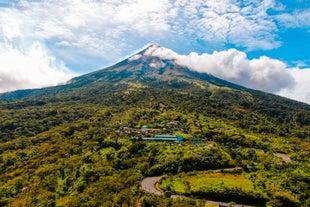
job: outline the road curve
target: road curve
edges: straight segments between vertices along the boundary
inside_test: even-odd
[[[148,177],[143,180],[142,179],[141,186],[141,187],[146,191],[150,193],[158,195],[162,195],[163,193],[161,191],[157,190],[155,186],[158,181],[159,181],[161,177],[160,176],[158,177]]]
[[[291,163],[292,161],[290,157],[286,154],[280,153],[275,153],[274,155],[279,158],[283,159],[283,161],[287,163]]]

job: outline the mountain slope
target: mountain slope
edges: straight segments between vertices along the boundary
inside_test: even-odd
[[[81,76],[74,78],[67,84],[59,86],[40,89],[22,90],[0,94],[0,101],[11,101],[34,97],[38,98],[45,97],[50,97],[62,95],[68,96],[77,94],[81,95],[98,90],[111,92],[110,89],[121,85],[128,88],[134,88],[134,82],[141,86],[141,83],[145,87],[162,88],[166,87],[166,89],[173,88],[175,89],[179,87],[180,90],[197,89],[202,89],[208,91],[210,94],[216,87],[217,89],[227,87],[235,90],[247,92],[258,99],[264,99],[269,100],[274,99],[277,103],[298,108],[302,108],[309,109],[309,105],[301,103],[274,95],[246,88],[215,77],[209,74],[199,73],[175,64],[171,60],[161,59],[153,56],[145,55],[147,50],[153,47],[160,48],[159,45],[154,44],[137,54],[110,67]]]
[[[244,192],[239,189],[229,189],[222,186],[199,190],[201,195],[225,196],[238,199],[233,201],[242,203],[250,194],[253,199],[250,204],[269,202],[271,206],[280,206],[284,203],[290,206],[309,206],[310,109],[309,105],[266,93],[245,88],[228,82],[207,74],[201,74],[175,64],[171,61],[145,55],[145,50],[113,66],[75,78],[65,85],[41,89],[18,91],[1,95],[0,110],[0,206],[198,206],[194,201],[174,201],[164,197],[155,197],[144,192],[139,187],[140,181],[144,176],[184,173],[193,173],[199,176],[198,171],[207,171],[213,169],[242,166],[247,177],[253,184],[254,192]],[[181,135],[188,141],[181,145],[170,143],[152,143],[141,141],[143,136],[153,136],[157,133]],[[273,154],[284,154],[292,158],[293,163],[284,163]],[[147,124],[152,130],[147,133],[140,128]],[[196,143],[197,137],[203,141]]]
[[[81,76],[72,79],[68,84],[59,86],[40,89],[16,91],[0,95],[0,101],[31,100],[45,99],[53,102],[64,99],[77,99],[86,102],[105,103],[109,102],[113,103],[112,99],[115,95],[115,99],[120,96],[128,96],[128,92],[132,94],[136,93],[153,91],[152,93],[160,95],[167,92],[181,94],[187,93],[198,97],[202,97],[207,102],[221,103],[228,109],[234,112],[236,108],[245,111],[259,113],[271,120],[277,124],[286,123],[293,121],[299,126],[310,125],[309,116],[310,105],[291,100],[278,96],[250,89],[231,83],[208,74],[199,73],[175,64],[170,60],[162,59],[145,54],[149,48],[156,47],[157,49],[160,45],[150,45],[149,47],[137,54],[110,67]],[[149,97],[142,97],[146,99]]]

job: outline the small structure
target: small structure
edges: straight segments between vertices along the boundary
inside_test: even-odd
[[[128,127],[123,127],[123,129],[122,129],[124,133],[130,134],[132,131],[132,129]]]
[[[157,133],[161,132],[161,129],[151,128],[150,129],[147,125],[143,125],[141,129],[141,132],[145,134],[152,133]]]
[[[163,130],[154,128],[150,128],[146,125],[143,125],[142,128],[139,129],[127,127],[120,128],[121,132],[128,134],[144,134],[155,133],[159,133]]]
[[[192,141],[196,143],[203,141],[200,139],[202,138],[193,138]]]
[[[175,142],[181,142],[183,141],[183,137],[182,136],[168,135],[157,135],[154,137],[148,137],[142,138],[143,140],[148,141],[160,141]]]
[[[179,127],[179,122],[168,122],[167,124],[166,122],[166,127],[171,128],[175,128]]]

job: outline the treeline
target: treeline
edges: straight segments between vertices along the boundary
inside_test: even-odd
[[[200,190],[187,192],[186,195],[191,196],[196,196],[199,198],[203,198],[205,199],[218,201],[229,202],[233,201],[239,204],[244,204],[258,206],[266,206],[266,204],[268,200],[265,196],[260,193],[254,192],[255,191],[247,192],[244,191],[240,188],[226,188],[224,187],[219,189],[209,188],[202,188],[198,189]]]

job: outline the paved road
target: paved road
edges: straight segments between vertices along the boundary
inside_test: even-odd
[[[141,183],[142,188],[146,191],[157,195],[162,195],[163,193],[158,190],[157,190],[155,186],[158,181],[159,181],[161,177],[148,177],[144,179]]]
[[[205,200],[205,203],[208,204],[224,207],[254,207],[252,206],[240,204],[232,204],[224,202],[217,201]],[[187,196],[176,195],[172,195],[171,198],[176,199],[192,199],[194,198],[185,197]],[[199,201],[202,199],[195,199],[193,200]]]
[[[287,163],[288,163],[292,162],[291,158],[286,154],[278,153],[273,154],[277,157],[278,157],[282,159]]]

